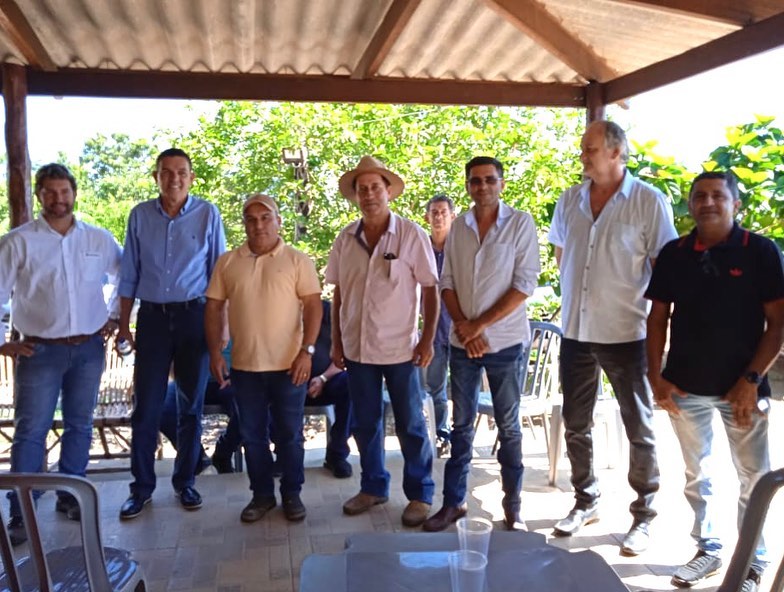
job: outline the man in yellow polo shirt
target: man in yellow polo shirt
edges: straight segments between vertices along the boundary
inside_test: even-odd
[[[304,455],[302,427],[305,396],[322,315],[319,280],[312,260],[305,254],[285,244],[280,235],[281,220],[276,202],[267,195],[256,194],[247,199],[243,207],[243,218],[247,239],[243,245],[221,256],[217,263],[208,288],[205,322],[211,372],[222,388],[231,382],[235,389],[240,428],[253,498],[240,514],[242,522],[253,522],[260,519],[276,505],[268,429],[270,413],[276,426],[276,449],[282,474],[280,488],[284,514],[289,521],[303,520],[307,512],[299,496],[304,479]],[[233,341],[231,374],[220,351],[224,304],[228,301],[229,330]]]

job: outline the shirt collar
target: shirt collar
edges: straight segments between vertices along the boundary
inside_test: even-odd
[[[177,215],[178,217],[182,215],[189,210],[190,207],[192,207],[194,201],[191,195],[188,194],[184,203]],[[168,214],[164,210],[161,204],[161,198],[159,193],[159,195],[155,202],[157,208],[159,212],[163,215],[168,217]]]
[[[498,214],[494,225],[498,228],[504,225],[505,220],[512,214],[512,209],[502,201],[499,200],[499,205]],[[466,223],[472,228],[478,232],[478,226],[475,214],[475,206],[472,206],[465,216]]]
[[[48,232],[51,232],[61,236],[60,233],[53,229],[43,215],[43,213],[39,213],[37,221],[41,228]],[[65,236],[70,234],[76,230],[82,230],[84,227],[84,222],[80,221],[75,215],[74,217],[74,222],[71,227],[67,231]]]
[[[250,248],[247,239],[238,249],[239,255],[243,257],[249,257],[256,258],[262,256],[275,256],[279,254],[284,247],[285,243],[282,237],[279,237],[279,240],[276,246],[269,252],[263,255],[258,255],[252,252]]]
[[[624,176],[618,189],[612,197],[619,196],[628,199],[632,193],[635,180],[627,168],[624,172]],[[590,200],[590,189],[592,180],[589,178],[584,181],[580,187],[580,194],[583,200]]]
[[[734,222],[731,231],[725,240],[710,248],[715,248],[724,245],[737,245],[744,244],[744,238],[747,233],[747,231],[740,227],[738,223]],[[685,238],[679,246],[686,247],[697,252],[708,250],[699,240],[697,236],[697,228],[695,227]]]

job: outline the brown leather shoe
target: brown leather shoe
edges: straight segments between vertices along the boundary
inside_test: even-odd
[[[375,505],[382,504],[388,501],[388,497],[376,496],[362,492],[361,492],[356,495],[344,503],[343,508],[343,512],[347,515],[357,515],[367,511]]]
[[[403,526],[412,527],[416,527],[421,525],[427,518],[431,508],[431,504],[416,500],[414,500],[409,502],[404,511],[401,518]]]
[[[450,506],[444,506],[435,514],[423,522],[423,530],[430,532],[438,532],[447,528],[448,526],[467,514],[467,503],[458,507]]]
[[[524,522],[521,518],[519,512],[513,511],[505,511],[504,514],[504,520],[503,520],[506,530],[511,531],[523,531],[527,530],[526,526]]]

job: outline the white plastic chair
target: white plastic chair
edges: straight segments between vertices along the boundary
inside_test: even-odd
[[[80,477],[58,474],[40,474],[12,473],[0,475],[0,489],[13,490],[18,497],[28,536],[29,555],[16,562],[3,516],[0,515],[1,534],[0,539],[0,550],[5,571],[0,577],[0,590],[15,592],[32,589],[36,582],[40,592],[52,592],[56,590],[103,592],[124,592],[129,591],[144,592],[146,588],[143,571],[138,563],[132,559],[128,551],[102,546],[100,532],[97,490],[89,481]],[[81,515],[81,545],[44,552],[33,500],[33,490],[60,490],[72,494],[78,503]]]

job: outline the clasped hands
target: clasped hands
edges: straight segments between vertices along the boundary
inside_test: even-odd
[[[489,345],[486,337],[484,334],[484,326],[476,320],[466,320],[454,321],[453,325],[456,336],[465,349],[468,358],[481,358],[489,349]]]

